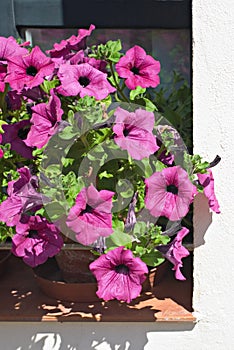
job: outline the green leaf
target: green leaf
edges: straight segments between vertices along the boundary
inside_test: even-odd
[[[47,204],[45,204],[45,210],[47,213],[47,214],[51,221],[59,219],[59,218],[65,214],[66,214],[66,211],[64,207],[58,202],[57,202],[54,201]]]
[[[64,167],[68,167],[68,166],[73,164],[74,163],[74,159],[72,158],[66,158],[62,157],[61,160],[62,164]]]
[[[116,229],[113,234],[112,234],[109,236],[113,242],[116,246],[125,246],[129,244],[133,241],[133,237],[123,232],[122,230]]]
[[[135,164],[139,166],[140,169],[142,169],[143,175],[146,179],[147,178],[151,176],[153,172],[153,170],[150,164],[150,159],[148,158],[143,158],[143,159],[139,161],[135,161]]]
[[[134,236],[138,237],[143,236],[144,236],[147,230],[147,227],[145,222],[141,221],[137,221],[134,227]]]
[[[53,89],[57,86],[59,85],[59,80],[53,79],[55,80],[44,80],[43,84],[42,85],[42,89],[48,94],[49,94],[51,89]]]
[[[157,162],[154,162],[155,167],[155,171],[158,172],[162,171],[165,167],[166,169],[166,165],[159,161],[155,161]]]
[[[60,131],[58,135],[61,139],[65,140],[69,140],[73,138],[77,135],[79,135],[79,134],[76,130],[75,132],[73,126],[69,126],[65,127],[62,131]]]
[[[49,178],[56,177],[61,174],[61,168],[59,164],[52,164],[50,165],[44,169],[45,175],[49,177]]]
[[[154,103],[148,99],[144,97],[143,99],[145,103],[145,106],[148,111],[152,111],[153,112],[158,110]]]
[[[139,86],[137,86],[137,87],[135,90],[131,90],[130,94],[130,98],[131,100],[135,100],[136,97],[144,93],[145,93],[146,89],[147,88],[143,88]]]
[[[105,171],[104,171],[98,175],[100,179],[105,178],[112,178],[115,176],[113,174],[107,173],[106,169]]]
[[[150,266],[154,267],[159,265],[165,260],[162,256],[161,253],[155,250],[156,251],[152,251],[149,253],[147,253],[141,256],[141,260],[147,264],[149,266]]]

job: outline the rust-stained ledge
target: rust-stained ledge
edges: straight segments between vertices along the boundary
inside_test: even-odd
[[[194,322],[195,318],[192,314],[192,263],[191,259],[184,259],[185,266],[183,272],[186,276],[187,280],[183,282],[175,280],[173,271],[168,270],[163,281],[153,289],[153,293],[148,292],[144,293],[129,305],[116,301],[88,303],[78,303],[64,302],[52,299],[43,294],[36,283],[32,270],[27,266],[18,258],[11,256],[5,273],[1,276],[0,321],[54,321],[61,322],[65,321],[84,322],[145,322]]]

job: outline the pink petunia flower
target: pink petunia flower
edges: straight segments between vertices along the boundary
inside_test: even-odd
[[[97,296],[105,300],[106,301],[114,299],[130,303],[132,299],[138,297],[142,289],[142,283],[145,281],[148,270],[147,266],[139,257],[135,258],[130,250],[127,250],[121,246],[110,251],[106,254],[101,255],[101,256],[89,265],[90,269],[97,279],[98,287]]]
[[[0,148],[0,158],[2,158],[4,154],[3,150]],[[0,133],[0,145],[2,142],[2,136]]]
[[[183,246],[182,245],[182,241],[185,236],[189,233],[188,229],[183,227],[177,234],[173,241],[166,245],[161,245],[156,247],[157,250],[168,260],[174,265],[173,270],[175,271],[175,275],[176,279],[181,280],[186,280],[186,279],[181,272],[180,269],[183,265],[181,260],[189,255],[189,251]]]
[[[61,65],[59,70],[58,75],[62,84],[61,86],[57,88],[58,92],[66,96],[72,95],[73,96],[80,94],[80,97],[89,96],[94,96],[98,100],[103,99],[116,90],[107,80],[107,75],[94,67],[90,64],[86,63],[82,63],[78,65],[69,65],[67,64]]]
[[[25,140],[29,131],[30,127],[30,121],[28,120],[22,120],[22,121],[7,125],[7,124],[2,125],[2,129],[4,130],[4,134],[2,134],[2,143],[4,144],[8,143],[11,145],[11,149],[15,151],[19,154],[25,158],[30,159],[34,158],[33,157],[32,152],[33,149],[27,145],[26,144],[24,140]]]
[[[87,63],[83,63],[85,64],[73,65],[65,64],[61,65],[58,72],[58,76],[61,82],[61,86],[56,89],[59,93],[65,96],[75,96],[80,95],[80,97],[88,96],[92,96],[99,100],[106,98],[108,95],[116,90],[107,80],[107,74],[101,72],[93,67]]]
[[[13,59],[11,58],[20,55],[24,55],[28,53],[28,50],[24,48],[21,47],[17,42],[14,37],[7,37],[9,38],[4,37],[0,37],[0,64],[7,64],[9,60]]]
[[[21,93],[21,95],[27,98],[27,102],[30,103],[32,103],[37,102],[37,103],[41,101],[46,97],[46,93],[42,90],[40,86],[38,86],[31,89],[23,89]]]
[[[32,216],[25,218],[25,222],[16,224],[16,234],[12,238],[12,253],[18,257],[21,257],[25,263],[32,267],[35,267],[39,265],[44,263],[48,258],[58,254],[61,249],[63,245],[63,240],[59,233],[58,229],[52,224],[48,223],[46,219],[39,216]]]
[[[4,38],[6,37],[0,37],[0,92],[4,92],[5,88],[5,80],[7,73],[7,67],[8,61],[17,55],[25,55],[28,51],[24,48],[21,47],[13,37]]]
[[[156,172],[149,177],[150,178],[145,179],[146,187],[146,192],[145,203],[146,207],[154,217],[164,216],[173,221],[179,220],[185,216],[188,213],[190,205],[196,192],[195,190],[196,188],[191,182],[186,171],[179,166],[173,166],[175,167],[165,168],[160,172]]]
[[[10,84],[11,88],[20,91],[25,88],[30,89],[34,87],[39,86],[43,81],[46,76],[52,76],[54,69],[54,64],[49,57],[48,57],[42,52],[38,46],[35,46],[31,52],[24,55],[17,56],[12,58],[8,65],[8,71],[9,75],[7,76],[6,81]]]
[[[8,198],[0,204],[0,221],[5,222],[9,226],[15,226],[20,220],[23,214],[29,211],[33,212],[40,208],[43,203],[41,194],[37,192],[38,190],[38,179],[36,176],[32,176],[28,168],[24,167],[17,170],[20,176],[17,180],[13,180],[8,183],[8,188],[7,190]]]
[[[10,90],[12,91],[8,91],[6,96],[7,108],[10,110],[19,110],[21,107],[22,103],[21,99],[21,95],[17,93],[17,92],[13,90],[14,91]]]
[[[66,222],[68,227],[73,230],[76,234],[77,241],[84,245],[89,245],[95,242],[100,236],[105,237],[109,236],[113,232],[112,227],[112,215],[111,213],[113,192],[106,190],[97,191],[97,190],[92,184],[87,188],[83,188],[77,196],[75,205],[71,208]]]
[[[5,80],[7,72],[7,67],[4,65],[0,65],[0,92],[4,92],[5,88]]]
[[[119,76],[126,79],[125,83],[128,88],[132,90],[136,89],[137,85],[143,88],[151,87],[155,87],[160,84],[160,79],[158,75],[160,71],[160,62],[155,60],[154,58],[149,55],[147,55],[144,49],[136,45],[130,49],[126,52],[125,56],[121,57],[119,61],[116,65],[116,70]]]
[[[199,182],[204,188],[204,193],[206,197],[207,197],[209,201],[209,205],[212,210],[217,213],[220,213],[220,209],[218,201],[215,194],[214,187],[214,180],[212,172],[210,169],[207,169],[208,174],[197,174]]]
[[[59,98],[55,95],[52,92],[48,103],[41,103],[31,108],[32,110],[32,117],[30,121],[33,125],[32,125],[25,142],[27,146],[41,148],[48,142],[52,135],[54,135],[58,127],[59,123],[62,119],[63,111],[61,108],[61,103]]]
[[[140,160],[156,152],[159,148],[156,142],[156,137],[152,133],[153,128],[155,119],[153,113],[139,108],[134,112],[129,112],[119,107],[118,107],[114,113],[116,117],[115,124],[113,128],[114,134],[115,132],[114,140],[119,147],[123,149],[128,151],[132,158]]]
[[[92,32],[95,28],[95,26],[91,24],[88,30],[86,29],[80,29],[78,30],[78,34],[77,36],[73,35],[68,39],[67,40],[63,40],[59,43],[54,43],[54,47],[52,50],[48,50],[47,52],[52,58],[56,58],[65,57],[71,52],[71,50],[77,51],[82,50],[86,48],[86,38],[91,35]]]

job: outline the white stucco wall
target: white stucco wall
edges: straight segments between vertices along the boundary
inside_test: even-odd
[[[233,188],[234,161],[233,152],[234,144],[233,140],[234,132],[234,0],[193,0],[193,44],[194,58],[193,62],[194,76],[193,80],[194,88],[194,143],[195,153],[200,153],[211,161],[217,153],[222,157],[222,161],[214,170],[216,185],[216,192],[221,206],[222,214],[213,216],[204,238],[207,244],[203,245],[203,231],[210,219],[203,202],[197,206],[196,233],[196,244],[194,270],[195,281],[194,290],[194,303],[195,313],[199,320],[195,325],[188,324],[126,323],[111,323],[107,324],[85,323],[67,323],[63,324],[55,323],[0,323],[0,350],[40,350],[87,350],[91,349],[98,350],[152,350],[156,349],[191,350],[230,350],[234,349],[234,304],[233,300],[234,288],[234,228],[233,203],[234,199]],[[199,216],[201,209],[205,216]]]

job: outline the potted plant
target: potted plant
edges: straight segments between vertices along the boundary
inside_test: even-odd
[[[191,207],[196,194],[202,191],[207,196],[211,210],[219,214],[219,206],[214,191],[214,183],[211,168],[219,162],[219,156],[212,162],[203,161],[201,157],[189,153],[178,131],[158,110],[159,94],[155,89],[160,83],[160,62],[146,53],[144,49],[136,45],[123,53],[120,41],[109,41],[104,44],[87,46],[86,42],[95,27],[91,25],[89,29],[79,29],[78,34],[54,44],[54,48],[44,53],[38,46],[32,47],[27,43],[18,42],[13,38],[0,38],[1,144],[0,148],[2,192],[0,208],[0,220],[5,232],[9,232],[12,242],[12,252],[30,266],[35,267],[45,263],[48,258],[60,255],[66,242],[82,248],[74,254],[82,259],[75,265],[76,270],[82,266],[91,271],[98,284],[97,297],[106,300],[116,299],[129,302],[140,294],[149,269],[162,264],[165,259],[171,263],[177,279],[184,280],[182,259],[190,254],[183,244],[183,239],[189,232],[191,224]],[[87,265],[81,252],[88,251],[90,255]],[[79,271],[80,276],[87,273]]]

